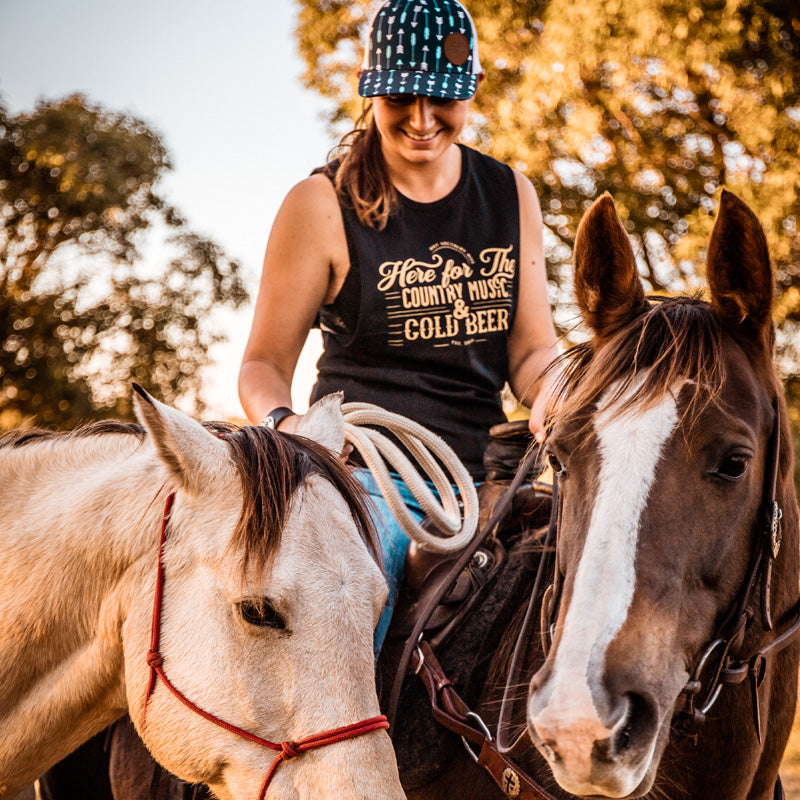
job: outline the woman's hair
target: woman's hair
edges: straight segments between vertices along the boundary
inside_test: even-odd
[[[341,155],[334,182],[337,194],[353,208],[361,224],[376,230],[383,230],[397,202],[397,193],[389,178],[382,152],[380,138],[372,113],[372,103],[365,106],[353,129],[343,137],[332,153]]]

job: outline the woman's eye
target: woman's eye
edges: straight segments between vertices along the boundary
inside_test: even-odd
[[[746,455],[742,454],[730,454],[723,458],[717,468],[716,473],[721,477],[728,480],[737,480],[743,477],[747,471],[751,459]]]
[[[398,107],[405,106],[410,106],[415,100],[415,95],[388,95],[384,97],[390,104]]]
[[[268,627],[283,631],[286,627],[286,622],[283,616],[278,612],[267,598],[260,598],[258,599],[249,599],[243,600],[238,604],[240,613],[244,621],[252,625],[260,627]]]

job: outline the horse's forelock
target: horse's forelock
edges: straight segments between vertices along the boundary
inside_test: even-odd
[[[689,429],[705,408],[719,403],[724,377],[722,326],[718,318],[707,303],[697,298],[659,298],[650,298],[652,303],[648,311],[637,317],[596,351],[589,343],[574,347],[564,355],[565,378],[558,394],[563,414],[585,416],[587,426],[602,394],[613,385],[615,391],[605,399],[610,403],[620,399],[629,389],[632,383],[644,375],[641,385],[624,403],[625,408],[655,400],[679,386],[683,387],[684,421]]]
[[[358,529],[368,548],[376,559],[379,548],[378,539],[367,509],[367,495],[361,486],[331,452],[307,438],[277,434],[265,428],[248,426],[225,434],[225,438],[232,450],[242,483],[243,499],[242,509],[230,546],[242,552],[243,570],[253,566],[257,573],[263,571],[277,551],[295,492],[314,474],[329,481],[343,497]]]

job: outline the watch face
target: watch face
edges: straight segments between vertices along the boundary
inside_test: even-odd
[[[267,428],[271,429],[275,429],[275,426],[276,427],[274,418],[272,416],[268,416],[265,421],[265,424]]]

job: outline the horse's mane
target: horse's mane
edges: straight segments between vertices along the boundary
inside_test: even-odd
[[[310,477],[316,475],[330,482],[342,496],[362,537],[374,557],[379,551],[379,540],[367,509],[368,497],[362,486],[330,450],[305,437],[279,434],[263,427],[248,426],[230,430],[221,437],[231,446],[241,477],[244,503],[230,546],[243,548],[245,566],[250,561],[257,570],[262,569],[276,552],[292,499],[297,489]]]
[[[680,386],[685,399],[684,418],[691,425],[705,408],[718,403],[724,379],[723,336],[720,320],[708,303],[697,297],[650,297],[651,303],[649,309],[624,326],[598,348],[589,343],[580,344],[567,351],[558,361],[564,366],[563,377],[557,393],[557,404],[562,412],[569,414],[583,414],[595,408],[602,394],[610,389],[609,402],[619,401],[637,379],[643,381],[624,403],[623,409],[660,397]]]
[[[277,434],[263,427],[242,427],[222,422],[207,422],[202,425],[228,444],[241,480],[243,505],[231,542],[231,548],[241,548],[244,568],[250,563],[258,572],[263,569],[277,550],[294,494],[309,477],[316,475],[330,482],[343,497],[357,527],[369,550],[378,561],[379,541],[367,509],[368,499],[361,485],[328,449],[304,437]],[[12,431],[0,437],[0,448],[17,448],[55,440],[67,441],[107,435],[129,435],[143,441],[146,436],[146,429],[139,424],[113,420],[99,420],[66,432],[43,429],[33,429]]]
[[[0,436],[0,448],[15,447],[55,440],[72,440],[108,434],[123,434],[134,435],[141,439],[145,437],[145,429],[138,424],[115,420],[100,420],[95,422],[89,423],[70,431],[57,431],[39,428],[13,430]]]

